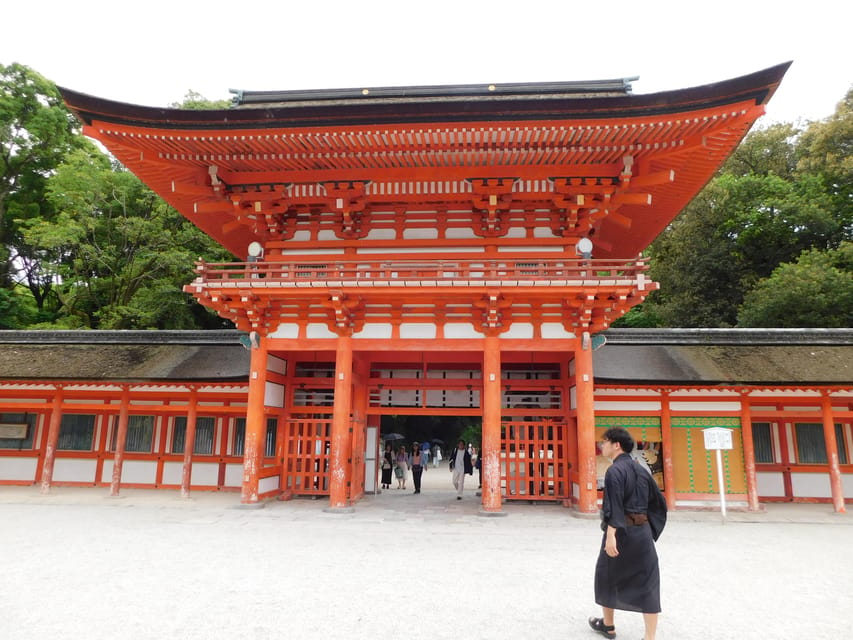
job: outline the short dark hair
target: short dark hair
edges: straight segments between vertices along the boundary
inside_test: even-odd
[[[611,427],[602,435],[603,439],[613,443],[617,443],[621,445],[621,450],[625,453],[629,453],[634,449],[635,443],[629,432],[624,427]]]

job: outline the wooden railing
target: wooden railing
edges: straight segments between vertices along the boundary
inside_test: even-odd
[[[425,285],[460,286],[491,286],[505,284],[537,286],[565,286],[593,279],[602,280],[636,281],[641,285],[648,280],[640,276],[649,268],[644,258],[633,261],[615,260],[526,259],[516,260],[489,260],[451,260],[419,261],[413,260],[320,262],[322,261],[284,262],[196,263],[196,285],[204,284],[211,287],[256,286],[268,287],[272,284],[283,286],[397,286]],[[263,284],[255,281],[264,279]]]

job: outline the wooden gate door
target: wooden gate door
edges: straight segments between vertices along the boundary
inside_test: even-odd
[[[504,498],[508,500],[561,500],[569,497],[567,434],[567,426],[563,423],[541,420],[537,421],[503,421],[502,426],[501,451],[501,479]]]

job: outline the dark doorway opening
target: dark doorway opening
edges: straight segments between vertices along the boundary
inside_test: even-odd
[[[403,438],[395,440],[395,446],[400,444],[410,447],[413,442],[438,442],[444,451],[455,447],[458,440],[462,439],[479,449],[482,437],[482,420],[480,416],[385,415],[381,417],[380,439],[389,434],[399,434]]]

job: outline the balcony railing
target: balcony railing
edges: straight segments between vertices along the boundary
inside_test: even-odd
[[[468,287],[515,286],[538,286],[549,287],[581,286],[589,284],[608,285],[635,285],[642,290],[651,282],[643,276],[648,267],[644,258],[633,261],[613,260],[524,259],[516,260],[501,260],[369,261],[364,260],[333,262],[308,261],[304,262],[273,262],[209,263],[201,261],[196,263],[197,278],[193,284],[216,288],[240,287],[352,287],[427,286],[464,286]]]

